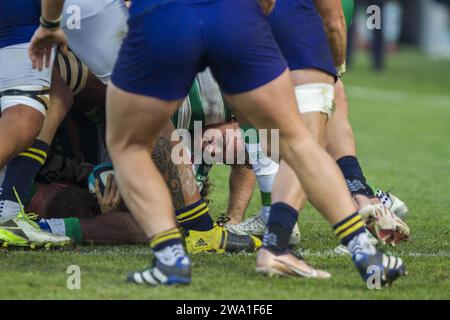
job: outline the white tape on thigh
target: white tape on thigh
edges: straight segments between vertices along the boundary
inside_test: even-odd
[[[49,102],[49,94],[38,94],[37,96],[40,100],[34,98],[26,95],[2,95],[0,99],[0,104],[2,112],[11,107],[18,105],[23,105],[28,106],[40,112],[45,116],[46,114],[46,109]],[[31,85],[29,86],[20,86],[9,88],[2,92],[6,92],[9,90],[17,90],[25,92],[34,92],[41,91],[47,89],[42,86]],[[44,106],[43,101],[45,104]]]
[[[330,84],[322,83],[310,83],[312,84],[301,85],[295,87],[295,92],[298,106],[301,113],[314,112],[319,112],[327,114],[329,119],[333,112],[334,90],[334,86]]]

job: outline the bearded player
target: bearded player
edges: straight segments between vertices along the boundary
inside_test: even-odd
[[[398,258],[396,265],[383,267],[383,260],[390,257],[380,252],[362,237],[366,229],[354,206],[338,168],[324,150],[320,148],[310,135],[297,112],[290,76],[261,9],[256,2],[219,0],[206,2],[181,1],[167,2],[154,1],[134,3],[131,9],[128,35],[123,44],[108,93],[108,146],[117,171],[118,183],[127,204],[151,240],[151,246],[155,256],[153,265],[144,271],[130,274],[129,279],[134,282],[155,285],[181,283],[190,283],[190,262],[181,244],[181,235],[175,224],[174,212],[169,193],[162,178],[148,154],[148,146],[155,144],[158,133],[186,96],[196,74],[209,64],[231,105],[238,110],[258,128],[281,128],[280,149],[283,159],[291,165],[301,181],[310,199],[335,227],[345,245],[352,243],[367,249],[359,252],[355,264],[364,279],[370,276],[367,272],[368,265],[377,264],[383,271],[383,283],[390,283],[404,272],[403,263]],[[30,53],[34,65],[40,68],[45,64],[49,49],[53,42],[65,45],[64,33],[59,29],[47,30],[43,26],[36,31]],[[42,20],[50,23],[58,20],[62,5],[60,1],[44,2]],[[290,217],[289,205],[280,203],[272,205],[271,216]],[[278,235],[284,238],[285,231],[281,226],[271,239],[276,244]],[[262,1],[268,13],[274,1]],[[357,249],[353,246],[348,246],[352,253]],[[271,108],[277,103],[279,108],[275,111]],[[163,32],[155,32],[163,27]]]

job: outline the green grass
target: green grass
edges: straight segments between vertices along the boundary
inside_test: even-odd
[[[345,79],[349,91],[352,121],[357,138],[359,156],[369,182],[386,190],[392,189],[409,205],[410,213],[407,221],[412,231],[411,241],[394,248],[385,248],[404,257],[410,275],[401,279],[391,288],[383,290],[368,290],[360,279],[349,258],[334,255],[331,250],[338,244],[329,227],[309,205],[301,215],[300,223],[302,238],[300,248],[309,262],[331,272],[333,276],[330,280],[322,281],[303,279],[270,279],[257,275],[254,271],[255,255],[199,255],[193,257],[193,283],[189,287],[175,288],[149,288],[124,284],[124,278],[127,271],[138,269],[149,263],[148,249],[140,246],[100,247],[82,247],[75,251],[53,252],[0,251],[0,298],[9,299],[274,299],[450,299],[450,104],[450,63],[430,60],[412,51],[404,51],[389,60],[387,72],[379,74],[372,73],[365,58],[360,56]],[[228,168],[217,166],[211,174],[215,187],[211,208],[215,216],[226,211],[227,199],[227,180]],[[69,265],[78,265],[81,269],[81,290],[67,290],[66,285],[67,277],[66,270]],[[258,209],[258,197],[256,192],[247,214],[255,214]],[[382,92],[366,91],[360,87],[374,88]]]

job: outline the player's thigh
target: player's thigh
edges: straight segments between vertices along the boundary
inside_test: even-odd
[[[131,93],[124,91],[112,84],[109,84],[107,92],[107,142],[112,152],[116,151],[130,145],[140,145],[149,146],[153,145],[161,131],[169,121],[171,117],[183,100],[164,101],[160,99]]]
[[[335,87],[335,113],[336,113],[343,117],[348,118],[349,111],[348,104],[348,100],[346,94],[344,85],[342,80],[340,79],[336,82]]]
[[[256,89],[244,93],[236,94],[228,94],[224,96],[233,110],[236,109],[243,114],[245,118],[249,120],[251,124],[260,129],[280,129],[280,136],[289,138],[298,134],[308,134],[297,108],[292,82],[288,69],[282,75],[268,83]]]
[[[28,106],[19,104],[12,108],[9,108],[5,110],[0,118],[0,168],[4,165],[6,161],[10,160],[14,156],[30,146],[36,138],[41,130],[44,121],[44,117],[42,113]]]
[[[28,56],[28,43],[1,48],[0,51],[0,103],[2,118],[2,129],[11,133],[9,142],[26,147],[38,134],[42,127],[43,122],[49,103],[49,88],[51,84],[52,67],[39,71],[33,69]],[[51,57],[54,59],[54,52]]]

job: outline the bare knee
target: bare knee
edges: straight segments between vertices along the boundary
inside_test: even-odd
[[[2,115],[2,122],[7,123],[10,128],[14,131],[14,144],[17,152],[30,146],[36,138],[42,128],[44,119],[44,115],[40,112],[30,107],[21,105],[7,109]]]
[[[342,81],[339,79],[335,86],[335,115],[339,116],[348,117],[348,111],[349,113],[348,106],[348,100],[346,95],[344,86]]]

